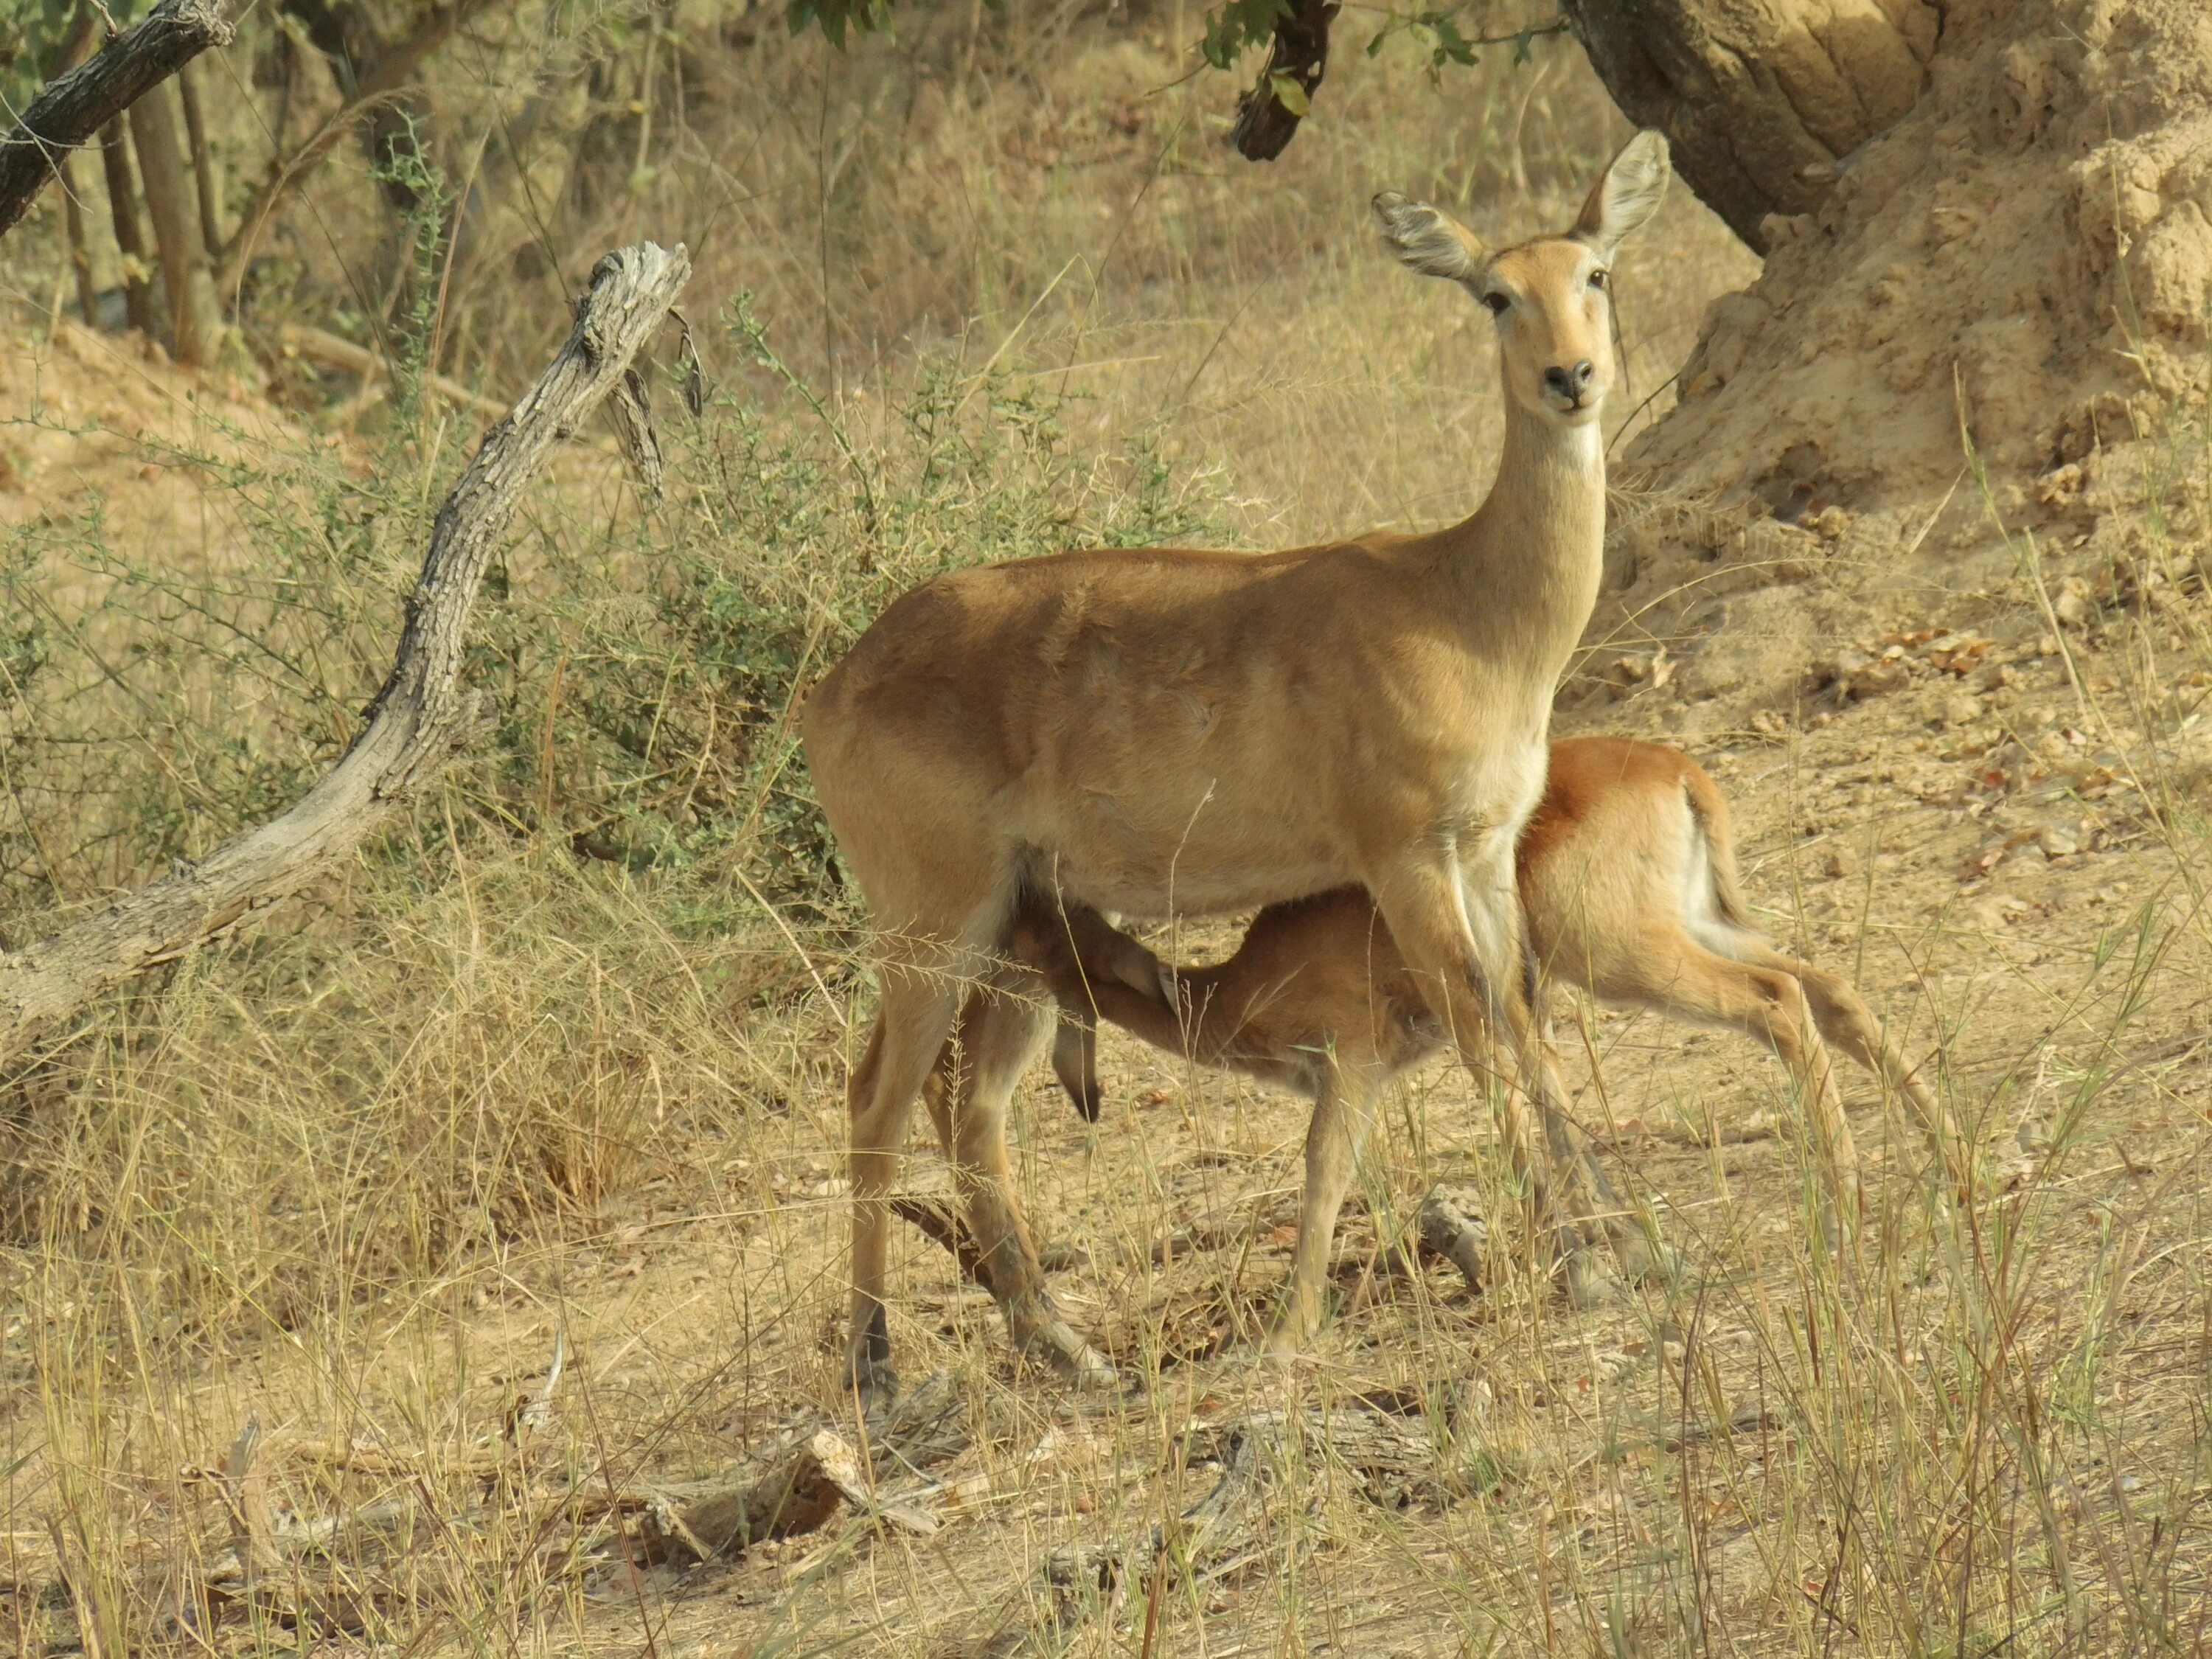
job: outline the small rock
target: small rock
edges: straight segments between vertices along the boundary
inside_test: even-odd
[[[2091,592],[2087,582],[2078,575],[2062,578],[2052,600],[2052,612],[2062,624],[2070,628],[2081,627],[2091,615]]]
[[[2047,860],[2069,856],[2081,850],[2080,838],[2074,830],[2063,826],[2053,825],[2044,828],[2038,836],[2038,843]]]
[[[1847,848],[1840,848],[1831,852],[1825,864],[1826,874],[1831,878],[1843,878],[1853,875],[1858,868],[1858,861],[1855,854]]]
[[[1944,700],[1942,711],[1943,724],[1949,728],[1958,728],[1971,725],[1980,718],[1984,711],[1981,700],[1971,693],[1960,691],[1953,693]]]

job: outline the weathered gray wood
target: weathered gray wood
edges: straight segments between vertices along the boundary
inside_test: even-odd
[[[330,773],[281,817],[234,836],[207,856],[19,952],[0,954],[0,1061],[21,1052],[42,1032],[81,1011],[106,989],[185,953],[289,896],[349,853],[437,773],[485,725],[485,715],[460,683],[468,617],[487,565],[528,486],[556,445],[575,433],[616,386],[668,313],[690,270],[685,252],[644,244],[603,258],[563,349],[514,410],[488,434],[471,464],[439,511],[391,673],[369,710],[365,728]]]
[[[88,142],[102,127],[207,48],[229,43],[235,31],[214,0],[161,0],[142,22],[116,36],[84,64],[52,81],[24,111],[21,121],[0,142],[0,236],[17,222],[54,173],[63,155]]]
[[[876,1487],[901,1471],[922,1471],[947,1460],[969,1443],[963,1402],[949,1374],[937,1373],[867,1423],[866,1459],[841,1429],[820,1425],[796,1429],[768,1451],[723,1475],[623,1498],[619,1506],[635,1510],[635,1542],[647,1560],[702,1559],[738,1553],[762,1540],[815,1531],[845,1507],[921,1536],[935,1531],[940,1523],[930,1510],[882,1495]]]

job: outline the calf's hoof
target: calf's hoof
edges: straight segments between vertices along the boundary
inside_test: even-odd
[[[1624,1299],[1626,1292],[1622,1282],[1607,1271],[1597,1251],[1587,1246],[1577,1246],[1567,1254],[1562,1264],[1563,1284],[1570,1305],[1578,1310],[1595,1310],[1615,1305]]]

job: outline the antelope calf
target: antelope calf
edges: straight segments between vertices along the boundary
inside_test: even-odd
[[[1590,738],[1553,744],[1547,790],[1519,845],[1517,875],[1532,953],[1546,971],[1605,1000],[1742,1030],[1771,1047],[1789,1068],[1831,1165],[1833,1198],[1846,1218],[1857,1211],[1857,1164],[1822,1036],[1901,1091],[1923,1129],[1936,1133],[1940,1109],[1927,1086],[1901,1060],[1849,982],[1775,950],[1753,925],[1741,894],[1726,801],[1711,776],[1679,750],[1651,743]],[[1306,1187],[1288,1295],[1270,1346],[1297,1346],[1316,1327],[1335,1222],[1383,1084],[1443,1047],[1443,1033],[1373,900],[1360,889],[1343,889],[1262,909],[1234,955],[1212,968],[1170,967],[1088,908],[1031,905],[1014,929],[1014,954],[1042,975],[1065,1012],[1052,1060],[1060,1081],[1088,1118],[1099,1110],[1092,1016],[1103,1017],[1165,1050],[1265,1079],[1307,1096],[1316,1107],[1308,1136]]]
[[[1514,1096],[1506,1135],[1568,1257],[1570,1289],[1586,1297],[1603,1288],[1596,1253],[1609,1235],[1626,1269],[1649,1264],[1571,1120],[1527,994],[1513,850],[1542,790],[1555,684],[1591,614],[1600,579],[1606,493],[1601,410],[1616,378],[1607,282],[1616,246],[1656,211],[1669,173],[1663,139],[1642,132],[1607,166],[1569,229],[1495,252],[1434,209],[1385,195],[1375,205],[1385,241],[1412,270],[1461,284],[1494,319],[1505,396],[1503,448],[1490,492],[1468,520],[1425,535],[1379,534],[1267,555],[1167,549],[1101,549],[947,573],[899,598],[808,697],[802,734],[818,799],[881,940],[878,1012],[848,1086],[854,1215],[848,1382],[865,1400],[895,1390],[884,1307],[890,1190],[914,1107],[952,1042],[951,1087],[932,1090],[933,1111],[1012,1340],[1081,1382],[1113,1373],[1052,1306],[1009,1177],[1003,1123],[1014,1082],[1051,1035],[1051,1012],[1022,992],[1034,978],[1005,957],[1018,914],[1042,894],[1132,916],[1231,913],[1352,884],[1372,893],[1431,1015],[1470,1065],[1489,1066],[1503,1028],[1542,1128],[1540,1139]]]

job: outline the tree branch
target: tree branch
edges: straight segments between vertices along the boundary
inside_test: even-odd
[[[108,122],[207,48],[229,43],[235,32],[213,0],[162,0],[141,23],[112,39],[88,61],[50,82],[26,110],[21,122],[0,141],[0,235],[16,224],[52,176],[62,155],[87,143]]]
[[[1228,142],[1249,161],[1273,161],[1285,149],[1310,105],[1310,97],[1323,78],[1328,53],[1330,29],[1340,9],[1340,0],[1296,0],[1291,9],[1278,18],[1269,57],[1257,82],[1243,96]]]
[[[665,319],[690,270],[684,250],[664,251],[648,242],[602,258],[566,345],[523,400],[487,436],[471,465],[439,511],[391,673],[369,710],[365,728],[329,774],[278,819],[237,835],[208,855],[26,950],[0,955],[0,1062],[19,1054],[42,1031],[82,1010],[100,993],[154,966],[173,960],[288,896],[358,846],[375,827],[435,775],[485,723],[459,679],[469,615],[484,571],[526,489],[555,447],[573,434],[623,379],[635,356]]]

